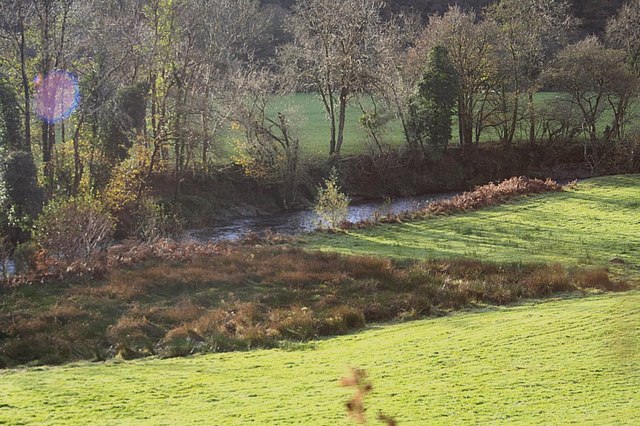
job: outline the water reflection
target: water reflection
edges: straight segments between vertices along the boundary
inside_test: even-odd
[[[16,270],[15,269],[15,264],[12,260],[8,259],[2,260],[0,258],[0,278],[2,278],[5,274],[7,275],[11,275],[15,274]]]
[[[236,240],[249,233],[261,233],[268,230],[285,235],[294,235],[313,231],[317,225],[317,216],[311,211],[298,211],[275,214],[266,216],[234,219],[218,225],[196,230],[189,230],[186,237],[202,241],[231,241]],[[399,198],[386,203],[382,201],[368,202],[350,206],[348,216],[350,222],[357,222],[374,218],[378,214],[384,216],[391,213],[398,213],[418,210],[431,202],[451,197],[457,193],[450,193],[446,194],[431,194],[427,196]]]

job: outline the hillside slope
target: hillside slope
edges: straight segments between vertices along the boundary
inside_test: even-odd
[[[603,30],[609,17],[614,16],[626,0],[576,0],[570,1],[573,13],[573,15],[582,20],[582,29],[584,33],[591,34],[600,34]],[[480,11],[489,4],[497,2],[494,0],[385,0],[385,9],[389,11],[398,12],[403,12],[408,11],[419,14],[424,17],[428,16],[434,13],[442,13],[447,10],[450,4],[458,4],[464,9],[473,9]],[[275,4],[287,8],[291,7],[295,0],[262,0],[266,4]]]
[[[640,415],[640,292],[621,294],[562,299],[509,308],[495,308],[437,319],[374,328],[360,334],[328,340],[293,351],[272,350],[177,359],[75,366],[0,373],[0,424],[46,423],[51,424],[305,424],[348,425],[343,407],[350,390],[338,387],[338,380],[353,365],[367,370],[375,388],[368,402],[371,416],[381,410],[395,417],[402,425],[443,424],[639,424]]]
[[[379,226],[343,234],[312,234],[306,238],[307,247],[349,254],[371,254],[401,258],[437,258],[466,257],[499,262],[557,262],[569,265],[608,267],[626,278],[640,279],[640,222],[638,214],[640,207],[640,175],[627,175],[592,179],[579,184],[576,189],[527,197],[508,204],[452,216],[442,216],[416,222]]]

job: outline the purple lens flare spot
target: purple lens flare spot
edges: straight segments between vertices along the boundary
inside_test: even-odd
[[[80,99],[80,92],[78,80],[76,76],[69,72],[61,70],[55,70],[44,76],[38,75],[34,80],[35,91],[34,100],[34,109],[37,115],[45,121],[51,124],[57,123],[70,117],[73,112],[77,109]]]

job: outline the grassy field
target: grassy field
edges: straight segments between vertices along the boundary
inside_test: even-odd
[[[308,93],[300,93],[292,95],[280,97],[272,106],[274,110],[291,112],[295,118],[292,122],[297,123],[296,133],[300,140],[303,155],[308,158],[324,158],[328,156],[329,142],[329,123],[322,103],[316,95]],[[359,119],[362,115],[362,110],[355,104],[351,104],[347,111],[345,134],[345,138],[342,155],[354,155],[368,151],[366,132],[360,124]],[[386,144],[393,146],[401,146],[405,141],[399,121],[392,121],[384,132],[381,138]],[[219,147],[220,160],[228,160],[234,153],[232,137]],[[536,94],[535,102],[539,105],[548,105],[557,100],[558,94],[550,92]],[[483,142],[499,140],[495,129],[487,128],[481,136]],[[454,116],[452,132],[452,144],[457,144],[459,140],[457,121]],[[601,131],[611,120],[611,114],[608,110],[602,117],[600,121]],[[528,139],[528,128],[524,125],[522,130],[515,138]],[[636,115],[639,111],[634,111]]]
[[[372,416],[380,410],[395,417],[402,424],[638,424],[640,417],[640,293],[631,293],[572,298],[457,314],[442,318],[374,328],[359,334],[327,340],[290,351],[274,350],[205,356],[186,359],[136,361],[128,363],[86,364],[0,373],[0,424],[315,424],[348,424],[343,406],[351,391],[338,386],[338,380],[353,366],[365,368],[375,388],[368,402]]]
[[[614,294],[588,290],[521,302],[509,307],[475,304],[476,308],[438,318],[370,326],[360,333],[302,343],[285,342],[281,348],[180,358],[71,364],[63,367],[43,367],[0,371],[0,424],[349,424],[343,407],[352,392],[337,384],[351,366],[366,369],[375,389],[368,401],[370,417],[381,411],[396,418],[402,424],[638,424],[640,420],[640,291],[634,291]],[[96,324],[106,327],[102,312],[119,321],[105,330],[114,339],[118,331],[133,339],[142,330],[161,338],[171,319],[183,334],[211,325],[214,335],[229,324],[255,336],[276,313],[284,331],[296,311],[304,324],[310,311],[335,302],[356,306],[367,298],[393,294],[413,307],[409,283],[424,281],[424,290],[479,289],[497,284],[506,270],[527,270],[520,263],[560,263],[567,266],[610,267],[616,276],[633,280],[640,278],[640,175],[592,179],[564,192],[527,197],[508,204],[467,213],[338,234],[313,234],[303,244],[311,252],[288,247],[276,252],[240,250],[191,262],[165,261],[110,272],[104,280],[62,284],[58,287],[25,286],[0,294],[8,334],[20,324],[24,326],[12,342],[30,352],[49,349],[30,345],[24,337],[32,333],[33,342],[47,342],[53,329],[60,331],[50,343],[83,336]],[[430,277],[423,266],[408,270],[394,269],[385,257],[398,259],[470,257],[497,263],[469,284],[455,274],[456,262],[435,266],[441,275]],[[553,268],[524,278],[523,285],[553,281]],[[342,258],[330,252],[319,256],[315,250],[353,254],[376,254],[383,258]],[[266,311],[260,302],[283,306],[283,300],[292,303],[290,311]],[[226,297],[239,302],[228,309],[219,306]],[[425,300],[430,304],[444,296],[436,293]],[[395,305],[385,298],[379,306]],[[0,329],[0,341],[10,337]]]
[[[350,254],[373,254],[398,258],[437,258],[466,257],[499,262],[557,262],[569,265],[607,266],[620,275],[637,279],[640,275],[640,175],[598,178],[580,183],[576,189],[530,197],[508,204],[459,215],[438,217],[418,222],[379,226],[338,235],[326,234],[313,234],[306,238],[307,247]]]

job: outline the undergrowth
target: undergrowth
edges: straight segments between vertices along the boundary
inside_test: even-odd
[[[430,203],[423,208],[416,211],[410,211],[393,214],[357,223],[344,222],[341,226],[342,229],[358,229],[370,227],[379,223],[397,223],[424,219],[430,216],[461,213],[506,203],[518,197],[527,195],[562,191],[562,186],[551,180],[532,179],[525,177],[514,177],[499,183],[491,183],[477,187],[473,190],[450,198]]]
[[[523,298],[543,297],[556,293],[595,289],[605,291],[625,290],[627,284],[611,281],[607,270],[569,269],[555,264],[495,264],[463,259],[442,261],[398,262],[383,258],[310,252],[286,246],[195,246],[170,244],[161,249],[114,248],[110,255],[114,265],[100,274],[40,283],[15,283],[0,290],[0,366],[56,364],[85,359],[102,360],[117,356],[128,359],[152,355],[171,357],[206,352],[220,352],[286,346],[291,342],[304,342],[322,336],[340,335],[364,328],[368,323],[422,318],[477,304],[507,304]]]

